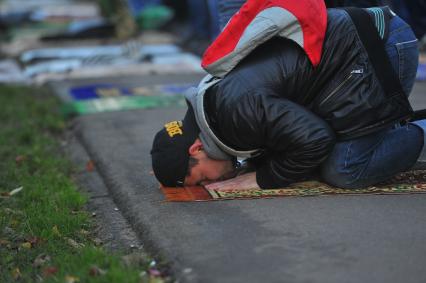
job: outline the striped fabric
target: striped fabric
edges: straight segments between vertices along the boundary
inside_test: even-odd
[[[368,8],[368,10],[372,12],[374,15],[375,21],[375,25],[381,38],[383,39],[385,35],[385,28],[386,28],[384,12],[383,11],[381,8],[376,7],[374,8]]]

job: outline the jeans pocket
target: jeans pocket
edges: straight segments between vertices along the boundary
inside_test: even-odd
[[[401,84],[403,89],[408,96],[410,93],[415,81],[418,65],[419,52],[418,49],[418,39],[407,41],[394,44],[398,52],[399,64],[398,73]]]

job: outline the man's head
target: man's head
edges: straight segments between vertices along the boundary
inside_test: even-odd
[[[234,170],[234,165],[232,161],[228,160],[217,160],[210,158],[204,150],[202,142],[197,138],[188,150],[189,157],[188,168],[184,184],[189,186],[196,185],[202,185],[230,178],[232,177]]]
[[[194,113],[191,106],[189,107],[187,113],[182,121],[174,121],[166,124],[155,136],[151,153],[154,173],[158,180],[165,186],[173,187],[187,185],[189,186],[194,185],[204,184],[225,179],[231,177],[234,170],[233,162],[229,160],[216,160],[209,157],[204,149],[203,145],[198,137],[200,130],[196,123]]]

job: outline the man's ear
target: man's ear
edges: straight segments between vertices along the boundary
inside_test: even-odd
[[[188,151],[190,156],[193,156],[200,152],[203,148],[203,145],[200,139],[198,137],[190,147],[189,147]]]

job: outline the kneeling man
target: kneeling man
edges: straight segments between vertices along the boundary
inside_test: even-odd
[[[417,40],[409,26],[388,8],[360,9],[362,13],[367,14],[385,48],[381,50],[388,60],[390,68],[385,72],[393,72],[401,91],[392,93],[388,88],[396,82],[381,74],[383,66],[374,65],[370,50],[376,48],[364,40],[367,35],[361,33],[363,22],[357,22],[347,10],[327,9],[327,24],[320,63],[314,67],[303,49],[291,39],[275,37],[257,47],[220,80],[212,76],[205,78],[197,89],[187,93],[188,110],[183,120],[168,123],[155,136],[151,153],[154,174],[164,186],[216,185],[224,189],[240,188],[252,188],[273,189],[318,176],[326,183],[343,188],[359,188],[385,181],[397,173],[409,169],[425,154],[422,150],[424,142],[423,121],[408,122],[413,112],[407,98],[413,87],[417,68],[418,56]],[[240,175],[239,163],[244,158],[254,171]]]

